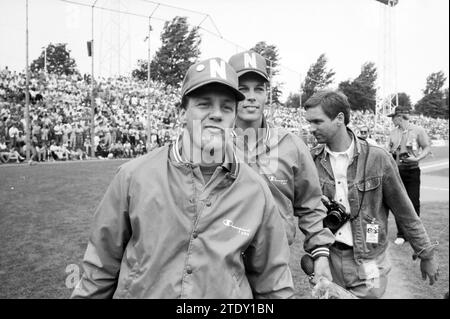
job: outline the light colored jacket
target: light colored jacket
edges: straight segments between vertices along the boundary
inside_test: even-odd
[[[96,211],[94,226],[84,258],[84,275],[71,296],[78,298],[291,298],[294,292],[291,273],[288,265],[290,253],[283,227],[270,191],[260,177],[246,165],[241,163],[224,164],[218,168],[205,187],[199,166],[182,161],[180,154],[173,146],[165,146],[121,166]]]
[[[253,151],[246,150],[246,155],[243,151],[244,143],[238,139],[243,139],[242,135],[236,133],[235,140],[238,157],[244,161],[263,177],[272,192],[283,220],[289,244],[293,243],[295,239],[297,224],[295,217],[298,217],[298,227],[305,236],[304,243],[304,249],[314,257],[317,253],[328,253],[328,247],[334,243],[335,238],[329,229],[323,227],[323,220],[326,215],[326,210],[321,201],[321,192],[318,174],[309,150],[303,141],[295,135],[283,129],[269,127],[264,118],[262,128],[267,128],[266,134],[258,143],[258,147]]]

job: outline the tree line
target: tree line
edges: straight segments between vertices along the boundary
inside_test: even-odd
[[[187,69],[199,59],[201,38],[198,27],[190,27],[186,17],[177,16],[170,21],[165,22],[161,36],[161,45],[150,63],[151,72],[150,76],[152,80],[170,85],[175,88],[179,88]],[[273,105],[280,105],[297,108],[304,104],[309,97],[319,90],[328,87],[334,83],[335,72],[327,66],[328,61],[325,54],[321,54],[315,62],[309,67],[301,87],[301,93],[290,93],[285,102],[281,101],[283,83],[275,80],[279,72],[279,51],[275,45],[260,41],[250,49],[259,53],[266,58],[268,74],[272,76],[271,95]],[[409,96],[406,92],[398,92],[394,104],[398,101],[398,105],[409,106],[418,114],[436,118],[449,118],[449,89],[444,87],[447,78],[442,70],[428,75],[422,97],[414,106]],[[340,82],[338,87],[349,99],[352,110],[366,110],[374,112],[376,104],[376,92],[377,68],[373,62],[368,61],[362,65],[360,74],[355,78]],[[50,43],[37,59],[32,62],[31,71],[38,71],[44,68],[44,58],[46,54],[47,73],[64,74],[68,75],[78,73],[76,64],[65,44],[60,43],[54,44]],[[147,80],[148,72],[148,60],[137,60],[137,66],[132,72],[132,77],[139,80]]]

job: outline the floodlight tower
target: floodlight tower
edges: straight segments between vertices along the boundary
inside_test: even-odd
[[[130,22],[129,15],[121,12],[128,12],[128,1],[116,0],[104,0],[101,6],[110,10],[99,10],[101,24],[98,44],[99,56],[99,70],[98,74],[104,77],[115,77],[121,75],[125,75],[131,72],[131,57]]]
[[[380,86],[377,92],[376,114],[380,116],[385,116],[392,112],[393,108],[398,104],[397,87],[397,66],[396,43],[396,30],[395,7],[398,4],[399,0],[376,0],[384,5],[380,9],[380,22],[382,31],[380,35],[381,37],[381,50],[379,59],[381,68],[380,77]]]

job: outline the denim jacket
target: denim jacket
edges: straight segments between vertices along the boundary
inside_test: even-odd
[[[391,155],[385,150],[379,147],[371,145],[356,137],[353,131],[348,129],[355,142],[355,149],[352,161],[347,170],[348,188],[348,194],[351,211],[351,224],[353,236],[353,248],[355,260],[359,265],[365,260],[374,259],[385,251],[388,245],[387,236],[389,210],[391,210],[398,224],[402,229],[406,238],[410,243],[416,255],[423,259],[427,259],[433,257],[433,247],[422,223],[417,215],[401,180],[397,166]],[[326,145],[320,144],[311,151],[318,173],[323,194],[329,198],[334,198],[335,192],[335,181],[328,153],[324,150]],[[368,224],[377,224],[379,229],[378,238],[378,243],[366,243],[366,230]],[[364,175],[364,164],[367,158],[366,171]]]

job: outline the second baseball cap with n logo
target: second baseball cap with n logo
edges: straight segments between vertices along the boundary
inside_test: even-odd
[[[238,77],[235,71],[227,62],[220,58],[212,58],[196,63],[189,68],[185,76],[182,86],[181,95],[184,96],[208,84],[215,83],[223,84],[231,89],[235,95],[238,101],[244,100],[245,96],[238,90]]]
[[[270,81],[267,73],[266,62],[265,58],[261,55],[255,52],[250,50],[251,51],[246,51],[238,53],[234,55],[229,59],[229,63],[235,70],[239,77],[249,72],[255,73],[263,77],[266,81]]]

